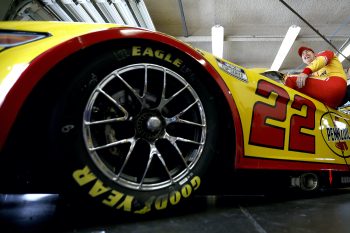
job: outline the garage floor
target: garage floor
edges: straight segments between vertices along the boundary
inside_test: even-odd
[[[187,232],[214,233],[244,232],[251,233],[274,233],[292,232],[299,233],[327,232],[338,233],[350,232],[350,190],[344,190],[330,191],[309,195],[297,193],[285,192],[272,195],[265,195],[261,194],[249,195],[201,196],[197,196],[188,204],[180,207],[169,214],[153,217],[129,219],[121,217],[102,215],[95,209],[84,207],[79,207],[69,204],[56,195],[14,195],[6,194],[0,195],[0,233],[15,232],[75,232],[98,233],[120,232],[125,233],[131,232],[140,233],[183,233]]]

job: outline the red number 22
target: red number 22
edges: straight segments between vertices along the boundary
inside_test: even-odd
[[[267,119],[271,119],[282,122],[286,121],[287,105],[290,100],[288,93],[282,88],[266,81],[260,80],[257,87],[256,94],[267,99],[273,91],[277,96],[274,105],[272,105],[259,101],[255,103],[253,110],[252,120],[250,133],[249,144],[280,149],[284,149],[285,135],[285,128],[273,125],[267,123]],[[306,117],[294,114],[290,117],[290,125],[289,150],[310,153],[315,153],[315,136],[301,132],[301,129],[308,129],[313,130],[315,127],[315,107],[313,102],[300,96],[296,95],[291,106],[293,109],[300,110],[304,104],[307,108],[307,112]]]

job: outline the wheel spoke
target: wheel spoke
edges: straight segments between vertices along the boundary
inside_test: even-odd
[[[173,144],[174,143],[176,143],[178,141],[194,144],[198,145],[202,145],[205,143],[203,142],[199,142],[188,139],[187,139],[180,137],[176,137],[172,136],[167,133],[165,133],[163,137],[164,138],[166,139]]]
[[[166,81],[166,77],[164,75],[164,82],[163,86],[162,97],[158,107],[158,110],[160,110],[167,104],[171,101],[177,96],[181,93],[188,88],[189,84],[183,85],[185,86],[171,96],[170,98],[165,98]]]
[[[159,104],[157,108],[160,112],[162,108],[166,105],[167,101],[166,97],[165,99],[166,87],[167,89],[166,80],[167,71],[164,67],[163,70],[163,84],[162,88],[161,99]]]
[[[114,75],[129,89],[134,95],[141,104],[143,104],[143,100],[142,98],[135,89],[131,86],[116,72],[114,72]]]
[[[166,85],[166,77],[167,71],[164,67],[163,69],[163,84],[161,98],[161,103],[164,99],[165,100]]]
[[[145,177],[148,171],[151,164],[152,158],[153,160],[154,155],[156,155],[158,159],[159,159],[163,166],[165,170],[169,177],[171,184],[173,183],[173,179],[167,166],[164,159],[161,154],[156,147],[154,143],[150,143],[150,149],[149,158],[146,169],[145,170],[142,178],[139,185],[139,188],[141,188],[143,184]]]
[[[198,103],[199,99],[196,99],[194,102],[180,112],[175,116],[180,117],[185,113],[192,107],[196,104]]]
[[[136,144],[138,140],[137,138],[136,140],[134,140],[130,141],[131,144],[129,150],[121,167],[118,173],[114,179],[114,180],[118,180],[124,169],[130,158],[130,156],[133,151]]]
[[[153,155],[152,151],[150,151],[149,156],[149,158],[145,169],[139,184],[138,187],[138,189],[142,189],[141,188],[144,182],[145,177],[150,167],[154,154]]]
[[[90,152],[91,151],[96,151],[102,149],[108,148],[118,145],[127,143],[131,143],[136,140],[133,138],[127,138],[129,139],[125,139],[121,140],[106,144],[107,145],[104,145],[96,147],[92,147],[88,148]]]
[[[183,123],[187,124],[201,127],[205,127],[206,125],[207,124],[202,124],[186,120],[178,118],[178,119],[175,121],[179,123]]]
[[[187,139],[180,137],[176,137],[176,141],[179,141],[193,144],[202,145],[205,143],[203,142],[199,142]]]
[[[104,91],[100,88],[98,88],[97,91],[101,93],[116,105],[120,111],[121,110],[124,114],[124,117],[122,119],[126,120],[127,119],[129,114],[128,114],[127,110],[114,99]]]
[[[172,185],[173,182],[173,179],[167,166],[164,159],[161,154],[155,146],[155,144],[151,144],[152,149],[157,156],[158,158],[161,162],[168,175]]]
[[[144,78],[144,82],[143,93],[141,97],[141,98],[144,102],[144,99],[147,93],[148,82],[148,78],[147,65],[145,65],[144,72],[145,70]]]
[[[174,116],[170,118],[165,118],[166,124],[168,125],[175,122],[178,123],[182,123],[197,126],[202,127],[206,127],[206,124],[204,123],[199,123],[187,120],[181,119],[180,117],[185,113],[192,107],[196,104],[197,104],[199,100],[197,98],[194,102],[180,112]]]
[[[95,121],[89,122],[91,121],[84,121],[84,124],[88,126],[90,125],[105,124],[113,122],[125,121],[126,120],[125,117],[120,117],[118,118],[114,118],[103,120]]]
[[[181,151],[176,143],[176,140],[169,140],[169,141],[174,147],[178,153],[185,166],[187,171],[189,171],[189,167]]]
[[[188,88],[189,84],[186,84],[184,87],[174,94],[169,98],[166,100],[166,103],[170,102],[172,100],[182,92]]]

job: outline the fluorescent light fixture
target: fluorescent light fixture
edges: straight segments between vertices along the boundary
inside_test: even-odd
[[[223,51],[224,33],[224,29],[223,27],[219,25],[216,25],[211,28],[212,40],[212,53],[217,57],[222,58],[223,56]]]
[[[111,2],[118,11],[123,20],[124,20],[125,24],[132,26],[133,26],[137,27],[138,25],[127,4],[125,1],[126,0],[111,0]]]
[[[48,9],[48,11],[52,13],[59,19],[63,21],[73,22],[74,20],[62,9],[60,5],[57,4],[56,0],[42,0],[46,9]]]
[[[78,5],[73,2],[73,0],[61,0],[62,3],[66,8],[78,21],[85,22],[94,22],[91,18],[85,11],[82,7],[83,6]]]
[[[279,50],[270,69],[271,70],[273,70],[278,71],[280,68],[284,60],[293,44],[301,29],[299,26],[293,25],[289,27],[289,28],[284,39],[283,40]]]
[[[145,4],[143,0],[130,0],[129,3],[139,23],[141,27],[150,29],[155,31],[155,28],[151,18],[149,14]]]
[[[99,8],[104,15],[108,20],[110,22],[120,24],[124,24],[124,22],[123,20],[116,9],[110,4],[109,4],[107,0],[95,0],[96,3]]]
[[[137,7],[136,1],[134,0],[129,0],[129,5],[137,21],[139,26],[143,28],[146,28],[146,25]]]
[[[94,21],[94,22],[101,23],[105,23],[105,21],[101,16],[93,5],[90,0],[77,0],[77,4],[78,2],[82,7],[89,15]]]
[[[348,44],[346,48],[343,50],[342,49],[342,54],[344,55],[339,54],[338,57],[341,63],[342,62],[346,59],[344,58],[347,57],[350,55],[350,44]]]
[[[152,20],[149,13],[143,0],[140,0],[137,4],[137,6],[147,27],[147,28],[155,31],[156,30]]]

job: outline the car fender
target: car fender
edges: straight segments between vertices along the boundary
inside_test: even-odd
[[[0,66],[1,69],[8,70],[8,74],[2,75],[1,85],[2,93],[0,101],[0,122],[2,122],[2,129],[0,132],[0,149],[4,146],[8,135],[13,124],[25,100],[35,86],[45,75],[50,70],[62,60],[78,51],[93,45],[113,40],[133,38],[143,39],[156,41],[167,44],[185,53],[190,56],[199,63],[210,75],[216,82],[222,91],[231,109],[233,116],[235,115],[235,104],[225,83],[215,68],[207,60],[203,54],[190,46],[170,36],[161,33],[139,28],[126,27],[110,24],[87,27],[87,28],[78,32],[79,36],[74,34],[70,39],[62,36],[63,31],[58,31],[54,26],[58,24],[54,22],[45,22],[47,29],[45,32],[49,32],[53,37],[46,40],[54,40],[50,45],[40,46],[43,42],[39,41],[9,49],[0,53],[0,60],[3,55],[9,56],[20,57],[21,51],[24,51],[26,46],[34,46],[34,51],[32,56],[26,56],[22,59],[7,65],[7,67]],[[79,29],[80,24],[69,24],[69,32]],[[43,31],[37,24],[29,23],[27,24],[33,24],[32,31]],[[23,30],[29,26],[21,23],[17,30]],[[62,40],[55,40],[56,34]],[[0,24],[0,28],[4,28],[6,24]],[[11,77],[11,82],[5,82]],[[9,29],[14,27],[10,24]],[[34,43],[39,45],[35,48]],[[4,87],[4,83],[8,84]],[[11,69],[16,68],[17,70]]]

